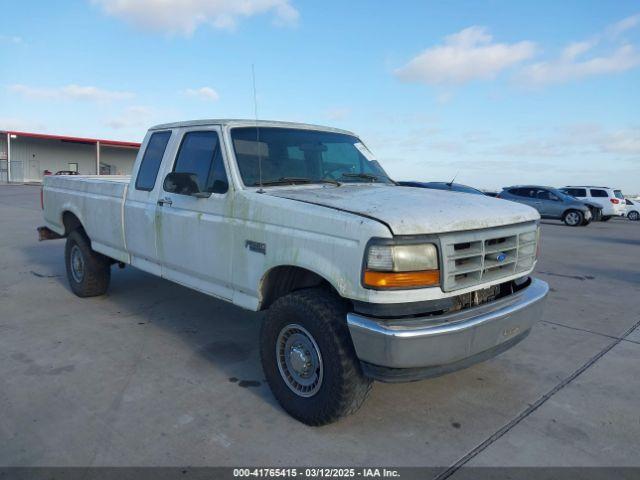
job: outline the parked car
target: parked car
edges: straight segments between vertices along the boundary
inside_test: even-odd
[[[360,408],[374,379],[389,382],[412,381],[453,371],[499,354],[525,338],[542,313],[548,285],[530,276],[536,264],[540,216],[534,209],[514,203],[454,193],[446,198],[439,192],[401,187],[393,183],[358,136],[345,130],[291,123],[230,120],[209,120],[166,124],[151,128],[144,139],[130,177],[47,176],[43,183],[44,226],[39,228],[41,239],[66,237],[65,264],[71,291],[84,298],[106,293],[113,264],[130,265],[250,310],[267,310],[260,332],[260,355],[265,377],[277,400],[294,418],[311,425],[327,424]]]
[[[585,203],[572,197],[559,190],[552,187],[531,185],[505,187],[497,197],[528,205],[538,210],[542,218],[561,219],[567,226],[585,226],[589,224],[592,219],[591,211]]]
[[[404,181],[398,181],[397,184],[403,186],[410,187],[434,189],[474,194],[481,195],[485,195],[482,191],[466,185],[450,182],[426,182]]]
[[[625,199],[626,209],[626,215],[629,220],[636,221],[640,220],[640,201],[634,201],[629,199]]]
[[[587,186],[567,186],[560,189],[562,191],[574,197],[579,200],[587,201],[602,206],[602,221],[607,221],[616,216],[624,216],[626,209],[623,193],[619,190],[607,187]]]

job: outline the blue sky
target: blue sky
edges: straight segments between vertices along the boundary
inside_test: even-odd
[[[358,132],[391,174],[397,179],[442,180],[457,176],[458,181],[487,189],[526,182],[556,185],[591,183],[620,187],[630,194],[640,190],[640,1],[458,1],[403,1],[399,2],[280,0],[189,0],[81,0],[61,2],[1,2],[4,20],[0,28],[0,128],[139,141],[149,125],[182,119],[253,116],[251,65],[255,63],[260,118],[329,124]]]

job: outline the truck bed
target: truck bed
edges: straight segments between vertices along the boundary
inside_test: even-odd
[[[128,261],[123,219],[123,209],[130,178],[130,176],[99,176],[48,176],[44,178],[43,186],[44,204],[44,216],[47,226],[52,230],[62,235],[65,231],[63,218],[66,212],[73,214],[80,220],[91,240],[93,249],[104,254],[121,261]]]

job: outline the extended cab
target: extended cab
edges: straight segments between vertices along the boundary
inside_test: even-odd
[[[267,310],[260,334],[261,359],[267,381],[279,402],[292,416],[312,426],[331,422],[360,408],[374,379],[389,382],[411,381],[446,373],[497,355],[522,340],[541,316],[548,285],[530,276],[536,263],[539,240],[539,213],[527,206],[482,196],[396,186],[359,138],[348,131],[300,124],[230,120],[207,120],[160,125],[149,129],[130,176],[47,176],[43,186],[44,226],[39,228],[41,239],[66,237],[65,261],[71,290],[81,297],[100,295],[107,291],[112,264],[127,264],[253,311]]]

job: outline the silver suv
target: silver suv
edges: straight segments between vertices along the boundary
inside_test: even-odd
[[[592,215],[590,209],[585,203],[553,187],[529,185],[516,186],[506,187],[498,194],[498,198],[500,198],[528,205],[536,209],[540,214],[542,218],[561,219],[567,226],[586,226],[592,221]]]

